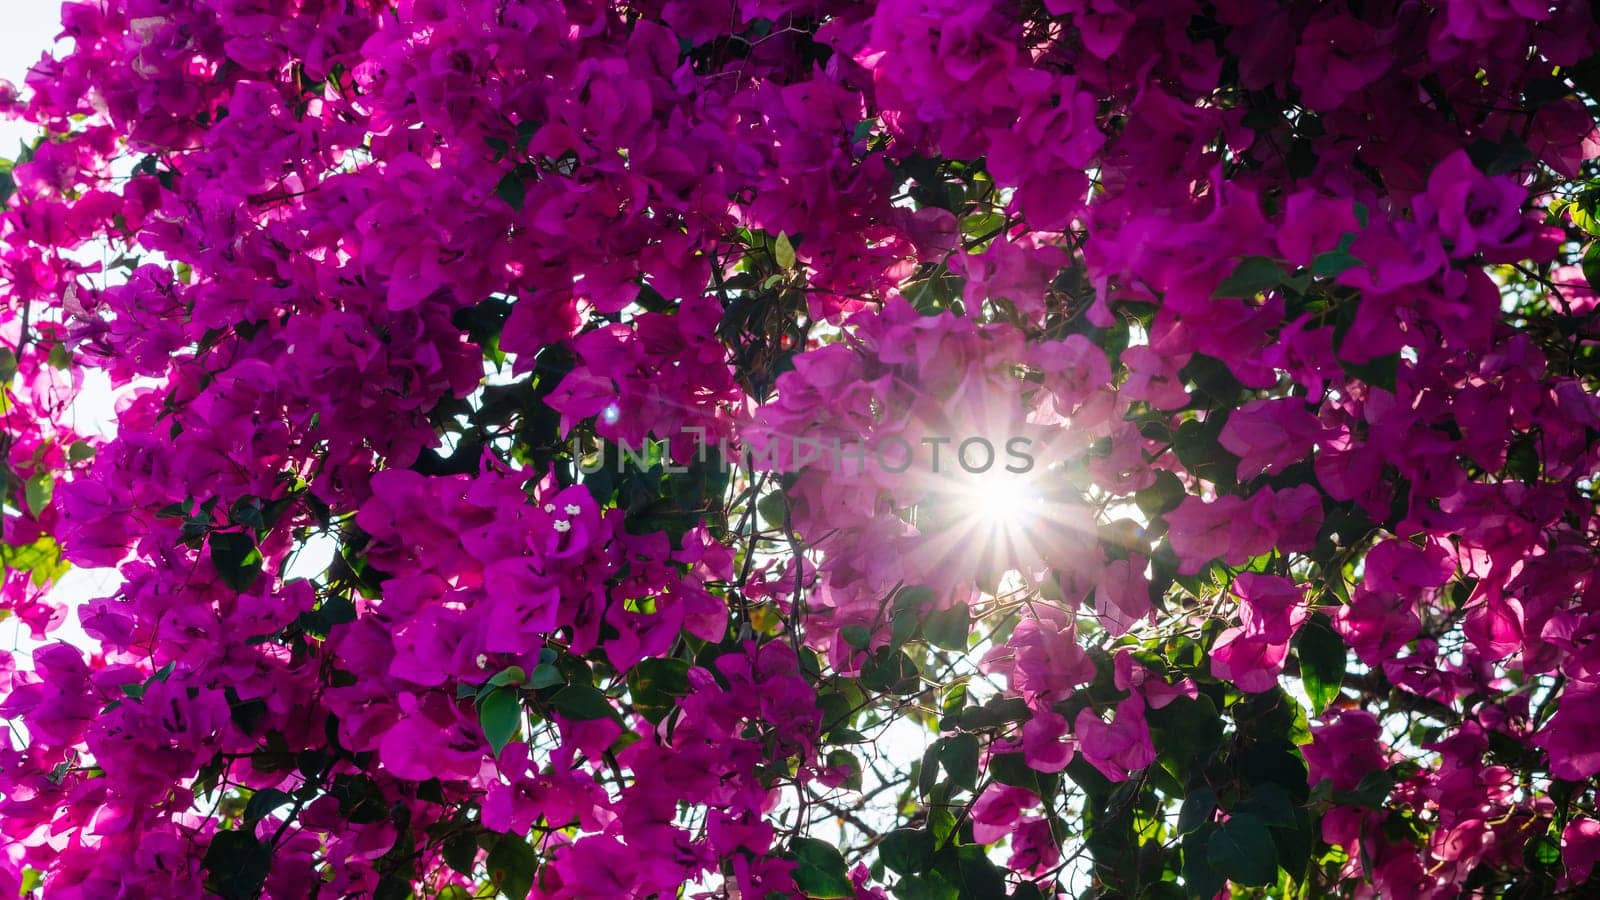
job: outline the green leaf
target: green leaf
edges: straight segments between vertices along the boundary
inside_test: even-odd
[[[1360,806],[1375,810],[1381,809],[1395,783],[1395,776],[1391,771],[1379,769],[1369,772],[1362,778],[1353,791],[1334,791],[1334,801],[1347,805]]]
[[[960,223],[962,233],[969,237],[976,237],[995,234],[1004,228],[1007,220],[1003,213],[995,212],[986,212],[964,217]]]
[[[1293,809],[1293,824],[1285,826],[1275,826],[1271,828],[1271,833],[1278,852],[1279,867],[1287,874],[1303,873],[1320,838],[1320,824],[1314,820],[1307,808],[1297,807]]]
[[[381,877],[372,894],[372,900],[409,900],[413,896],[409,880],[395,873],[388,873]]]
[[[993,754],[988,761],[988,774],[998,783],[1027,789],[1040,796],[1049,796],[1054,793],[1060,780],[1060,775],[1052,773],[1042,773],[1028,766],[1024,754],[1020,752]]]
[[[1044,892],[1035,882],[1024,882],[1016,886],[1010,896],[1011,900],[1045,900]],[[1164,884],[1173,887],[1170,882],[1159,882],[1152,886],[1152,890],[1159,889],[1159,885]],[[1182,897],[1181,890],[1176,896]],[[1148,897],[1152,895],[1147,893],[1142,895]],[[1157,900],[1153,896],[1151,900]],[[1053,891],[1051,896],[1055,896]]]
[[[760,512],[766,524],[781,527],[789,511],[789,497],[779,490],[767,494],[755,502],[755,511]]]
[[[1177,834],[1186,835],[1211,822],[1217,803],[1216,791],[1208,787],[1200,787],[1186,796],[1181,806],[1177,823]]]
[[[1391,392],[1395,391],[1400,357],[1395,353],[1358,363],[1341,360],[1341,365],[1346,373],[1365,382],[1370,385]]]
[[[971,610],[965,603],[958,601],[949,609],[930,612],[923,623],[924,637],[934,646],[950,650],[965,651],[971,626]]]
[[[853,790],[861,790],[863,783],[862,766],[854,754],[842,749],[834,749],[827,754],[826,765],[831,768],[842,769],[849,773],[846,777],[844,784],[846,788]]]
[[[519,666],[509,666],[490,678],[486,684],[492,687],[514,686],[522,684],[526,679],[526,672]]]
[[[1182,841],[1182,858],[1181,875],[1187,896],[1193,900],[1211,900],[1223,888],[1224,878],[1208,861],[1209,844],[1217,830],[1217,826],[1209,823],[1198,830],[1185,836]]]
[[[1552,867],[1561,861],[1561,849],[1556,840],[1547,835],[1541,835],[1532,839],[1524,848],[1524,859],[1532,865],[1542,867]]]
[[[1220,444],[1219,437],[1226,420],[1225,410],[1211,412],[1204,421],[1192,420],[1183,422],[1174,438],[1173,450],[1188,471],[1196,477],[1222,485],[1235,484],[1239,459]]]
[[[8,348],[0,348],[0,385],[9,384],[15,376],[18,369],[18,361],[13,351]]]
[[[691,665],[686,660],[651,658],[643,660],[629,673],[628,679],[630,694],[635,708],[653,724],[659,724],[676,706],[679,698],[688,694],[688,673]]]
[[[794,269],[797,261],[796,251],[788,235],[780,231],[774,242],[774,258],[779,267],[786,270]]]
[[[939,765],[939,748],[936,742],[927,746],[920,764],[917,781],[919,796],[926,797],[934,790],[938,783]]]
[[[871,629],[863,625],[855,624],[843,626],[840,630],[840,637],[852,648],[863,650],[870,646],[872,635]]]
[[[42,513],[48,505],[53,493],[53,478],[48,471],[39,471],[29,478],[25,487],[25,497],[30,511],[36,516]]]
[[[1165,469],[1156,470],[1155,483],[1135,495],[1135,501],[1141,511],[1147,516],[1157,516],[1177,508],[1181,503],[1186,493],[1183,483],[1174,473]]]
[[[1534,160],[1534,153],[1511,131],[1507,131],[1498,142],[1480,138],[1467,147],[1468,154],[1476,166],[1489,175],[1500,175],[1509,173]]]
[[[1221,824],[1207,842],[1206,855],[1207,861],[1214,870],[1236,884],[1251,886],[1266,886],[1277,882],[1277,851],[1266,825],[1256,815],[1240,813]]]
[[[970,791],[975,790],[977,785],[980,748],[977,736],[972,734],[959,734],[939,739],[935,744],[938,748],[938,757],[951,782]]]
[[[1584,249],[1580,259],[1581,267],[1586,281],[1591,285],[1600,284],[1600,239],[1589,243]]]
[[[1246,393],[1243,385],[1225,360],[1205,354],[1194,354],[1178,373],[1181,379],[1193,383],[1197,390],[1194,401],[1201,401],[1204,407],[1226,410],[1241,400]],[[1213,439],[1219,435],[1224,423],[1211,421],[1217,416],[1209,416],[1204,422],[1193,420],[1182,425],[1197,425],[1209,428]],[[1179,426],[1181,435],[1184,426]]]
[[[503,687],[492,690],[481,698],[478,707],[480,725],[496,757],[519,733],[522,721],[523,709],[517,693],[514,689]]]
[[[1298,746],[1290,742],[1287,732],[1294,718],[1286,714],[1281,725],[1263,734],[1239,756],[1238,769],[1249,774],[1253,784],[1272,782],[1284,787],[1294,803],[1303,803],[1309,793],[1306,764]],[[1285,701],[1293,703],[1286,695],[1282,695]]]
[[[1348,270],[1362,266],[1362,261],[1348,252],[1348,250],[1336,249],[1321,254],[1312,260],[1310,269],[1312,274],[1319,277],[1335,277]]]
[[[932,835],[924,829],[900,828],[886,834],[879,845],[879,856],[887,868],[903,875],[912,875],[925,871],[933,864],[935,849],[935,843]]]
[[[763,520],[773,527],[781,527],[784,523],[787,511],[787,496],[781,491],[772,491],[762,496],[757,502],[757,510]]]
[[[220,831],[213,834],[202,863],[207,873],[206,888],[226,900],[245,900],[258,896],[271,869],[272,847],[258,840],[251,831]]]
[[[229,519],[232,523],[245,526],[258,531],[266,526],[258,498],[248,497],[242,497],[233,504],[229,512]]]
[[[1275,260],[1266,257],[1251,256],[1242,258],[1234,270],[1212,293],[1212,299],[1234,298],[1249,299],[1284,282],[1288,277],[1281,265]]]
[[[951,720],[950,724],[941,726],[941,730],[954,730],[954,722],[965,705],[968,694],[967,683],[958,681],[947,688],[942,701],[942,717]]]
[[[789,849],[795,858],[796,868],[794,875],[795,885],[804,896],[821,900],[838,900],[855,897],[855,888],[848,877],[844,858],[838,849],[832,845],[814,838],[795,838]]]
[[[261,573],[263,560],[251,536],[242,532],[210,532],[209,539],[212,562],[223,582],[235,591],[242,592],[249,590]]]
[[[246,823],[254,823],[259,821],[278,807],[290,803],[292,798],[287,792],[274,788],[264,788],[253,793],[246,804],[243,815]]]
[[[1291,828],[1296,824],[1295,807],[1288,791],[1281,785],[1271,782],[1263,782],[1250,785],[1249,794],[1232,808],[1235,815],[1247,813],[1260,819],[1263,823],[1273,827]]]
[[[30,572],[34,586],[42,586],[60,577],[70,568],[70,564],[61,559],[61,548],[52,537],[46,533],[30,544],[18,545],[0,544],[0,564],[6,569]]]
[[[839,728],[849,726],[855,711],[855,701],[845,693],[830,692],[819,695],[818,704],[823,713],[821,726],[824,736]]]
[[[1147,716],[1155,741],[1163,759],[1170,761],[1169,767],[1182,775],[1201,763],[1223,744],[1223,723],[1213,701],[1203,693],[1194,699],[1178,698],[1159,710],[1147,710]]]
[[[937,844],[950,840],[952,833],[957,829],[958,821],[954,812],[945,805],[937,805],[930,808],[928,815],[929,828]]]
[[[475,869],[478,847],[475,835],[469,830],[463,830],[446,839],[443,844],[442,858],[453,871],[465,875],[471,875]]]
[[[533,690],[539,690],[557,685],[566,683],[566,676],[552,664],[542,663],[535,668],[528,683],[528,687]]]
[[[897,606],[892,615],[890,645],[897,648],[902,646],[915,635],[920,625],[918,613],[913,609]]]
[[[981,706],[968,707],[961,710],[957,718],[959,727],[965,730],[975,731],[998,726],[1011,722],[1023,721],[1029,718],[1030,714],[1026,701],[1017,697],[1008,698],[996,696]]]
[[[594,720],[606,718],[617,718],[617,714],[603,693],[592,686],[580,684],[573,684],[557,692],[550,700],[551,706],[566,717],[576,720]]]
[[[352,822],[359,824],[367,824],[388,819],[389,808],[382,791],[372,779],[363,775],[340,774],[333,777],[328,794],[336,799],[340,815]],[[419,796],[425,792],[419,787]]]
[[[303,613],[296,620],[310,633],[324,637],[328,635],[334,626],[354,621],[356,614],[355,606],[350,598],[342,594],[326,597],[313,612]]]
[[[892,889],[897,900],[961,900],[963,894],[957,886],[953,885],[940,874],[931,872],[926,874],[908,876],[901,879]]]
[[[539,863],[538,854],[521,836],[505,834],[499,837],[487,855],[486,865],[490,878],[499,892],[514,900],[526,900],[533,886]]]
[[[1285,157],[1286,169],[1292,178],[1300,179],[1309,177],[1315,170],[1318,157],[1314,149],[1314,145],[1308,137],[1297,137],[1291,142]]]
[[[532,139],[543,125],[538,121],[531,119],[518,123],[516,134],[519,147],[524,148],[528,147]]]
[[[503,200],[514,210],[520,212],[523,208],[526,195],[526,188],[520,176],[513,172],[507,172],[497,184],[495,190],[497,195]]]
[[[446,804],[443,792],[442,782],[437,778],[430,778],[419,783],[416,792],[417,798],[432,804],[442,806]]]
[[[1591,235],[1600,234],[1600,219],[1595,218],[1597,210],[1594,197],[1588,190],[1578,195],[1575,202],[1563,206],[1573,225],[1579,229]],[[1552,211],[1556,211],[1556,204],[1551,204]]]
[[[1344,643],[1323,614],[1317,613],[1295,636],[1295,649],[1299,662],[1302,681],[1315,713],[1320,714],[1339,694],[1347,663],[1347,651]]]
[[[1507,449],[1505,471],[1514,478],[1525,483],[1538,483],[1542,476],[1542,467],[1538,447],[1538,438],[1531,434],[1521,434],[1514,439]]]
[[[935,864],[937,872],[943,875],[948,882],[960,886],[963,897],[982,898],[1000,898],[1006,895],[1006,885],[1001,872],[989,858],[984,846],[969,844],[956,847],[947,847],[937,855]]]
[[[921,688],[920,671],[916,663],[906,653],[882,647],[878,653],[863,666],[861,674],[861,684],[873,690],[905,695],[914,693]]]

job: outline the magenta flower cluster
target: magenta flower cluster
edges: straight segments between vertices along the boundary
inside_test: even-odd
[[[897,897],[1192,896],[1292,884],[1304,896],[1419,898],[1593,890],[1600,853],[1600,548],[1596,226],[1600,25],[1585,2],[1517,0],[69,0],[61,17],[70,46],[0,92],[0,111],[43,132],[0,177],[0,410],[6,418],[2,604],[38,645],[0,657],[0,895],[61,898],[246,897]],[[995,509],[993,480],[880,463],[945,435],[1024,439],[1041,465]],[[53,587],[71,566],[116,569],[116,589],[72,605]],[[93,377],[115,393],[115,436],[90,434],[77,404]],[[925,728],[932,745],[894,769],[893,722]],[[795,442],[848,450],[860,466],[795,459]],[[710,445],[753,451],[757,466],[690,459]],[[619,448],[672,447],[660,459],[616,462]],[[296,568],[317,546],[335,548],[324,571]]]

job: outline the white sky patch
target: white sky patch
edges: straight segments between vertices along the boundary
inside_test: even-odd
[[[60,5],[52,0],[7,0],[0,30],[0,77],[22,90],[28,72],[53,45],[55,36],[60,33]],[[52,589],[52,600],[70,609],[65,619],[50,637],[85,649],[94,645],[79,625],[75,608],[90,599],[112,595],[121,582],[114,569],[70,569]],[[113,398],[108,378],[101,372],[87,372],[85,386],[69,412],[70,425],[81,434],[109,437],[115,434]],[[0,648],[26,655],[41,643],[32,638],[27,627],[13,616],[0,624]],[[26,122],[0,121],[0,158],[12,158],[23,141],[32,142],[39,130]]]
[[[60,32],[60,7],[54,0],[9,0],[5,5],[3,22],[0,26],[0,77],[21,89],[28,71],[53,44],[55,36]],[[25,123],[0,122],[0,157],[10,157],[21,140],[33,138],[37,130]]]

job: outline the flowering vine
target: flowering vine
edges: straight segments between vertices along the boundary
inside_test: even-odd
[[[1600,169],[1600,24],[1586,3],[1218,0],[69,0],[61,10],[66,48],[0,91],[0,112],[40,130],[0,174],[0,409],[5,421],[1,606],[30,637],[0,659],[0,892],[53,897],[1029,898],[1590,896],[1597,886],[1600,695],[1600,394]],[[114,588],[80,599],[60,585],[69,567],[116,570]],[[91,378],[116,400],[113,435],[82,423]]]

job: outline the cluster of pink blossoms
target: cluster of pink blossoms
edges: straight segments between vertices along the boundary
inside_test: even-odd
[[[37,646],[0,655],[0,894],[60,897],[770,898],[1212,897],[1236,888],[1350,897],[1585,896],[1600,883],[1600,640],[1600,305],[1585,273],[1600,275],[1600,21],[1576,0],[1148,0],[69,0],[61,11],[66,48],[0,92],[0,111],[43,132],[0,176],[0,409],[5,419],[1,605]],[[956,454],[967,436],[1028,447],[1038,464],[1020,483]],[[89,436],[75,404],[91,372],[116,392],[115,436]],[[116,569],[116,589],[77,603],[51,588],[69,566]],[[945,470],[884,465],[886,448],[944,446]],[[844,467],[797,455],[800,441],[849,455]]]

